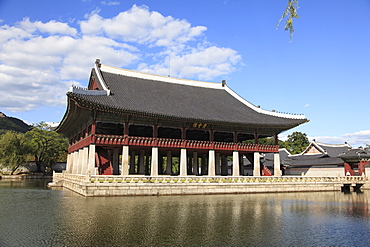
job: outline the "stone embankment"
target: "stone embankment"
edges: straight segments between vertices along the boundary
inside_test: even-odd
[[[48,185],[51,187],[64,187],[82,195],[91,197],[98,196],[122,196],[165,195],[184,195],[207,194],[229,194],[262,193],[298,192],[321,191],[341,191],[343,187],[351,188],[352,187],[358,189],[366,182],[366,178],[353,176],[349,177],[291,177],[284,176],[282,177],[248,177],[244,176],[236,177],[226,176],[228,177],[217,176],[213,177],[209,176],[188,176],[184,177],[172,176],[158,176],[154,177],[142,176],[99,176],[79,175],[63,173],[59,174],[54,174],[53,182]]]
[[[52,179],[53,177],[54,176],[39,174],[23,174],[19,175],[0,175],[0,179],[3,180],[19,180],[36,179]]]

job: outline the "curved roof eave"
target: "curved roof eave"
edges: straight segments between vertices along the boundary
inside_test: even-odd
[[[76,93],[69,92],[67,95],[77,101],[78,105],[105,112],[117,113],[126,114],[138,114],[144,116],[149,116],[155,118],[171,119],[175,119],[179,121],[198,122],[206,122],[210,124],[216,124],[238,126],[245,127],[247,126],[252,128],[261,129],[265,128],[278,129],[279,133],[295,127],[309,121],[306,119],[302,119],[302,121],[298,121],[290,124],[273,124],[265,123],[261,124],[238,122],[233,122],[221,121],[212,119],[192,118],[171,115],[159,114],[143,111],[133,110],[135,109],[119,108],[114,106],[104,105],[98,105],[94,102],[89,101],[85,99],[80,98]]]

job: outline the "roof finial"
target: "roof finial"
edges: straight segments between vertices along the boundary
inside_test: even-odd
[[[96,59],[95,63],[96,63],[99,68],[100,68],[101,64],[100,63],[100,59]]]

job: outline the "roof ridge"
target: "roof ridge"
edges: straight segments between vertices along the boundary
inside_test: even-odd
[[[350,144],[346,143],[342,144],[328,144],[315,141],[314,141],[316,144],[329,147],[351,147]]]
[[[223,90],[227,92],[242,103],[258,113],[264,114],[272,116],[281,117],[291,119],[306,119],[305,114],[293,114],[278,112],[274,110],[270,111],[266,110],[254,105],[239,95],[227,86],[224,82],[222,83],[209,82],[169,77],[137,71],[130,70],[116,67],[108,65],[100,64],[99,67],[100,70],[109,73],[117,74],[132,77],[143,79],[153,80],[165,82],[199,87],[216,89]]]
[[[117,74],[126,76],[139,78],[144,79],[154,80],[171,83],[181,84],[191,86],[195,86],[208,88],[219,89],[223,89],[223,83],[211,82],[199,81],[187,79],[178,78],[174,77],[168,77],[160,75],[137,71],[125,69],[103,64],[100,65],[100,70],[105,72]]]

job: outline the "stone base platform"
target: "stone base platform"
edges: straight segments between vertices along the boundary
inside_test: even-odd
[[[366,178],[362,177],[261,177],[245,177],[217,176],[213,177],[205,176],[188,176],[184,177],[170,176],[159,176],[155,177],[141,176],[97,176],[79,175],[63,173],[64,174],[54,174],[53,182],[48,185],[51,187],[64,187],[84,196],[90,197],[99,196],[139,196],[178,195],[215,194],[264,193],[298,192],[321,191],[340,191],[344,185],[361,187],[366,182]]]

